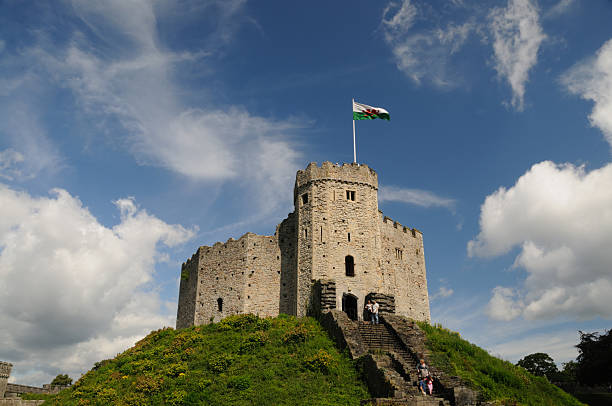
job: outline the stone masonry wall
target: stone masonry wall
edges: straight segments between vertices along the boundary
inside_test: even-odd
[[[295,213],[290,213],[287,218],[280,223],[277,227],[276,234],[280,252],[280,269],[281,273],[280,278],[279,313],[289,314],[294,315],[298,313],[296,307],[297,301],[297,236],[296,232],[297,226],[297,217]]]
[[[237,240],[230,239],[225,243],[216,243],[211,247],[204,246],[199,249],[198,284],[197,302],[196,306],[195,325],[205,324],[212,321],[217,322],[230,315],[237,314],[244,312],[246,274],[248,270],[247,259],[247,248],[248,238],[251,233],[247,233]],[[221,299],[221,306],[218,305]]]
[[[199,249],[196,253],[182,265],[180,279],[179,298],[176,327],[179,328],[184,328],[193,325],[195,320],[198,279]]]
[[[4,397],[4,394],[6,390],[9,376],[12,368],[12,364],[7,362],[0,361],[0,398]]]
[[[276,236],[260,236],[252,234],[248,234],[247,239],[247,258],[245,297],[243,297],[244,303],[243,312],[257,314],[261,316],[275,316],[279,314],[279,305],[281,273],[281,269],[280,250]]]
[[[383,259],[381,263],[383,273],[388,283],[393,287],[397,314],[418,320],[430,321],[429,305],[422,234],[419,230],[407,228],[380,213],[380,224],[382,239],[382,247]]]

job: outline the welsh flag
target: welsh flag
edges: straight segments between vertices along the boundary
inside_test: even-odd
[[[359,103],[353,101],[353,120],[366,120],[379,119],[390,120],[390,116],[387,110],[379,107],[374,107]]]

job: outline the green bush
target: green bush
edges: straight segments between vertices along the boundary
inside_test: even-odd
[[[304,362],[306,368],[312,371],[316,371],[328,373],[333,361],[333,357],[325,350],[322,349],[312,356],[305,359]]]
[[[230,377],[227,384],[228,388],[233,388],[241,391],[249,388],[251,384],[250,378],[247,376],[232,376],[234,377]]]

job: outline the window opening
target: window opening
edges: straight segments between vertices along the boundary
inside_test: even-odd
[[[308,202],[308,193],[306,193],[302,195],[302,202],[303,204],[307,204]]]
[[[397,248],[395,250],[395,255],[396,259],[402,260],[400,259],[402,259],[403,253],[401,249]]]
[[[218,310],[220,312],[222,312],[223,304],[223,300],[222,298],[218,298],[217,300]]]
[[[323,240],[323,230],[321,225],[320,230],[320,236],[322,242]]]
[[[355,191],[346,190],[346,196],[347,200],[355,201]]]
[[[305,227],[304,232],[304,237],[307,238],[308,236],[308,231]]]
[[[348,242],[352,241],[351,240],[351,236],[349,231],[348,236]]]
[[[354,277],[355,274],[354,269],[354,258],[349,255],[345,257],[345,270],[346,276]]]

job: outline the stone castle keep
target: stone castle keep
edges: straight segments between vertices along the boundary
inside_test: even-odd
[[[278,225],[274,236],[265,236],[247,233],[237,240],[231,238],[225,243],[217,242],[212,247],[202,246],[182,265],[177,320],[177,328],[216,322],[230,315],[240,313],[253,313],[262,316],[275,316],[281,313],[299,316],[326,309],[341,309],[353,320],[362,320],[364,304],[369,299],[378,300],[381,313],[392,313],[418,320],[430,321],[430,317],[422,234],[420,231],[403,226],[387,217],[378,209],[378,180],[376,172],[366,165],[350,164],[336,165],[325,161],[320,167],[311,162],[306,169],[297,172],[294,190],[294,211]]]

